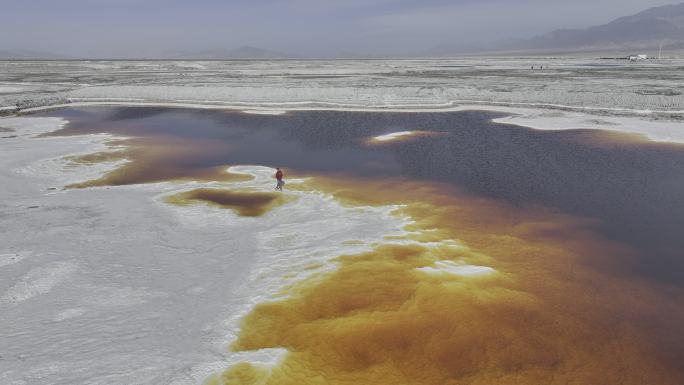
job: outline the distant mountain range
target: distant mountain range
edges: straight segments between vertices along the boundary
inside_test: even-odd
[[[243,46],[235,49],[215,49],[200,51],[174,51],[168,52],[152,57],[144,57],[141,59],[150,59],[207,60],[236,59],[271,59],[302,58],[299,55],[286,53],[247,46]],[[71,57],[52,53],[27,50],[0,50],[0,60],[5,59],[24,59],[29,60],[34,59],[38,60],[43,59],[49,60],[68,59],[81,59],[77,57]]]
[[[170,53],[168,58],[173,59],[192,59],[207,60],[230,59],[275,59],[298,58],[302,57],[298,55],[263,49],[250,46],[244,46],[234,49],[217,49],[192,52],[182,52]]]
[[[574,52],[625,51],[647,49],[651,51],[657,50],[661,44],[665,50],[684,50],[684,3],[651,8],[634,15],[622,17],[606,24],[583,29],[562,29],[529,39],[506,40],[478,46],[438,46],[425,53],[441,55],[464,53],[491,52],[519,52],[523,53],[548,52]]]
[[[684,42],[684,3],[680,4],[652,8],[634,15],[619,18],[607,24],[582,30],[558,30],[542,36],[536,37],[520,44],[522,48],[541,48],[545,49],[554,48],[588,49],[641,48],[650,48],[657,47],[660,43],[682,47]]]
[[[5,59],[44,59],[48,60],[61,59],[67,58],[64,56],[47,52],[34,51],[30,50],[0,50],[0,60]]]
[[[638,53],[647,52],[655,55],[660,46],[666,51],[684,51],[684,3],[651,8],[634,15],[622,17],[606,24],[583,29],[562,29],[529,39],[505,40],[484,44],[441,45],[418,53],[400,56],[449,56],[465,54],[526,54],[591,52],[614,53]],[[249,46],[243,46],[235,49],[222,48],[200,51],[184,51],[168,52],[148,59],[212,60],[231,59],[272,59],[303,58],[300,55],[275,51]],[[68,57],[57,54],[24,50],[0,50],[0,59],[67,59]],[[341,58],[366,58],[372,56],[350,52],[346,52],[335,56]]]

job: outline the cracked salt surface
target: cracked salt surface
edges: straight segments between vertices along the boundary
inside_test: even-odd
[[[199,384],[208,376],[244,359],[273,364],[283,351],[270,349],[257,352],[234,354],[227,349],[238,331],[238,320],[256,304],[277,297],[283,287],[316,272],[336,267],[329,260],[340,254],[367,251],[372,243],[381,242],[386,235],[401,234],[406,220],[390,215],[394,207],[354,209],[344,207],[325,194],[285,191],[300,198],[257,218],[240,217],[227,210],[201,205],[178,207],[162,203],[163,196],[196,187],[218,186],[214,183],[163,183],[78,190],[59,190],[70,181],[87,179],[111,166],[71,165],[60,158],[101,149],[108,136],[31,138],[38,134],[56,130],[66,123],[59,118],[0,118],[0,125],[18,130],[18,137],[0,141],[0,288],[0,347],[0,384],[63,385],[96,384]],[[231,167],[230,171],[255,175],[253,181],[217,185],[272,191],[271,169],[252,166]],[[318,269],[306,268],[319,263]]]

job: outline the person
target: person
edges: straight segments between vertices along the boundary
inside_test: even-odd
[[[277,184],[275,190],[278,191],[283,191],[283,187],[285,184],[285,182],[283,180],[283,175],[284,175],[281,169],[277,167],[275,177],[277,181]]]

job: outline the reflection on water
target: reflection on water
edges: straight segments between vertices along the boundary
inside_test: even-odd
[[[205,180],[230,178],[223,170],[225,165],[250,164],[285,167],[298,173],[364,177],[404,177],[413,179],[446,182],[474,195],[494,198],[515,205],[544,205],[567,213],[596,219],[596,229],[609,238],[629,245],[637,251],[638,259],[624,261],[630,273],[684,286],[684,198],[684,146],[646,142],[631,136],[584,130],[560,131],[541,131],[490,122],[498,114],[481,112],[417,113],[304,111],[275,116],[247,114],[237,112],[152,108],[118,107],[65,109],[42,114],[68,118],[71,123],[59,135],[106,132],[131,138],[124,143],[130,147],[127,157],[133,161],[92,185],[140,183],[189,178]],[[440,135],[416,135],[385,142],[380,146],[367,143],[370,138],[402,131],[432,132]]]

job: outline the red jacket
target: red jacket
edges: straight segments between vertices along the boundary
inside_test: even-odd
[[[277,180],[281,180],[283,177],[283,172],[280,170],[278,170],[275,175],[275,176]]]

